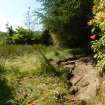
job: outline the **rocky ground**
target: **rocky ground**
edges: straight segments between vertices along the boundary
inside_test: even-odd
[[[88,102],[91,102],[97,95],[99,91],[101,82],[105,79],[100,79],[99,72],[98,68],[95,65],[95,60],[90,56],[80,56],[78,57],[73,57],[63,60],[57,62],[58,65],[67,68],[67,70],[70,70],[70,75],[68,75],[67,80],[67,81],[69,92],[70,95],[66,98],[68,98],[75,103],[75,102],[80,101],[84,102],[80,105],[83,105]]]

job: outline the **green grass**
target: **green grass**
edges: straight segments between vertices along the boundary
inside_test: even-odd
[[[39,105],[68,105],[69,101],[64,99],[58,99],[56,96],[56,94],[63,94],[67,95],[68,94],[67,85],[65,82],[65,78],[68,73],[63,69],[56,68],[52,66],[48,65],[45,63],[43,58],[39,52],[38,50],[39,48],[40,47],[43,52],[48,59],[52,58],[56,60],[56,59],[60,59],[64,57],[68,54],[69,57],[69,51],[68,51],[61,49],[55,49],[50,47],[50,48],[42,46],[36,47],[38,46],[18,45],[18,46],[11,45],[9,46],[0,46],[0,57],[1,55],[0,62],[1,66],[0,75],[0,105],[34,105],[32,104]],[[59,54],[57,55],[56,53],[58,52]],[[58,75],[53,75],[56,74]]]

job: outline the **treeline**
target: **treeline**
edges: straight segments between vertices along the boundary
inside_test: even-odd
[[[19,27],[14,31],[12,27],[13,26],[9,26],[7,29],[7,32],[0,32],[0,44],[36,44],[51,45],[52,43],[52,41],[51,36],[48,30],[40,31],[33,31],[28,29],[22,28],[24,27]]]

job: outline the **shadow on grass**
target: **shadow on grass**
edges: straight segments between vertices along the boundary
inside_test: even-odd
[[[9,86],[8,85],[7,81],[4,77],[3,79],[1,75],[0,78],[0,105],[11,105],[10,100],[11,98],[12,100],[12,88]]]

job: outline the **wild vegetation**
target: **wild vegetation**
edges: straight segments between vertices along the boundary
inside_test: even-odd
[[[52,44],[52,40],[50,34],[48,30],[44,30],[43,32],[37,31],[33,31],[28,29],[22,28],[24,27],[19,27],[14,31],[12,27],[13,26],[8,26],[7,28],[7,32],[0,32],[0,43],[1,45],[6,44],[28,44],[32,45],[33,44],[40,44],[47,45],[47,46]]]
[[[91,30],[93,34],[96,34],[97,36],[97,40],[92,42],[91,42],[93,50],[95,53],[95,57],[97,58],[98,62],[98,66],[102,67],[104,70],[105,64],[105,49],[104,51],[105,45],[105,18],[104,20],[105,16],[105,12],[104,14],[105,9],[104,6],[105,8],[104,0],[103,2],[99,1],[95,1],[95,5],[93,7],[93,11],[94,15],[93,19],[88,23],[93,26],[92,30]],[[98,7],[97,9],[95,8]]]
[[[73,102],[70,98],[70,91],[68,88],[72,87],[69,80],[73,76],[72,72],[73,66],[71,70],[71,67],[67,68],[63,66],[62,67],[63,63],[71,63],[66,60],[77,59],[77,56],[84,56],[91,55],[94,60],[92,64],[96,63],[98,67],[101,67],[103,73],[105,70],[105,49],[104,51],[105,43],[105,9],[105,5],[104,1],[100,0],[92,0],[94,1],[86,0],[39,0],[42,5],[39,11],[31,12],[36,14],[40,20],[41,24],[43,24],[43,31],[35,31],[31,29],[33,22],[31,20],[30,7],[27,16],[27,22],[26,22],[28,29],[22,28],[24,27],[19,27],[14,30],[13,27],[7,24],[7,32],[0,32],[0,105],[85,105],[86,103],[84,101],[78,102]],[[87,104],[91,105],[104,105],[105,103],[104,95],[105,91],[105,80],[101,86],[100,84],[100,94],[94,97],[94,101],[90,103],[90,100]],[[88,65],[85,58],[85,66],[89,66]],[[76,62],[72,62],[73,64]]]
[[[87,22],[91,17],[91,9],[93,4],[92,1],[86,0],[85,1],[79,0],[69,0],[71,1],[66,0],[60,1],[62,0],[55,1],[57,0],[51,0],[53,1],[47,0],[40,0],[40,3],[41,1],[43,7],[39,13],[38,14],[41,18],[41,22],[43,23],[44,27],[48,29],[50,32],[53,39],[53,41],[56,46],[67,47],[67,46],[72,47],[76,47],[80,46],[87,45],[88,41],[88,37],[89,33],[88,29]],[[75,40],[75,44],[74,42]]]

